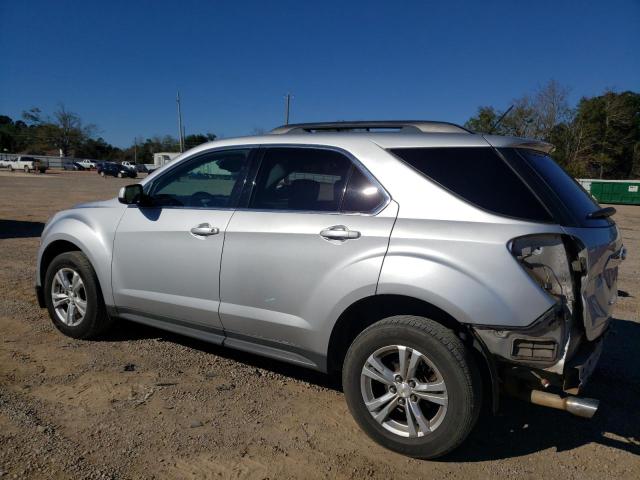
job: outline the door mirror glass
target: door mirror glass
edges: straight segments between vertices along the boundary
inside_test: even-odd
[[[139,184],[135,184],[131,185],[128,185],[120,189],[118,197],[119,202],[127,205],[132,204],[137,204],[141,201],[143,194],[143,187]]]

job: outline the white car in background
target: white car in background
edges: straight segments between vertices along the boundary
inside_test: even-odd
[[[79,160],[77,163],[87,169],[96,169],[96,163],[91,161],[87,159]]]
[[[122,161],[121,164],[124,167],[131,169],[136,170],[136,164],[132,162],[126,161]]]

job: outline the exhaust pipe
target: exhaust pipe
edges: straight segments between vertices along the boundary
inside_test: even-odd
[[[574,415],[585,418],[592,418],[598,409],[599,404],[599,400],[595,399],[576,397],[574,396],[562,397],[558,395],[538,390],[531,390],[528,400],[534,404],[566,411]]]

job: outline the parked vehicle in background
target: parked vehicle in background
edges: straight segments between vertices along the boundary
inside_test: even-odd
[[[135,167],[137,172],[140,173],[150,173],[148,166],[145,164],[136,164]]]
[[[65,162],[63,165],[63,169],[65,170],[80,171],[84,171],[88,169],[79,162]]]
[[[133,169],[137,170],[137,164],[132,162],[127,161],[123,161],[122,160],[121,165],[127,168]]]
[[[57,328],[73,338],[89,338],[105,332],[118,317],[341,376],[348,408],[361,428],[378,443],[397,452],[421,459],[443,456],[464,441],[479,417],[484,400],[495,413],[501,393],[511,393],[533,403],[591,418],[598,408],[598,401],[577,396],[598,363],[617,296],[617,272],[626,254],[611,208],[601,208],[550,156],[552,145],[535,140],[473,133],[460,126],[442,122],[378,122],[285,125],[268,135],[223,140],[199,145],[179,160],[137,184],[123,187],[116,199],[88,204],[56,214],[43,230],[36,271],[36,294]]]
[[[90,160],[87,159],[83,159],[75,163],[78,163],[86,169],[90,170],[91,169],[95,169],[96,167],[96,163]]]
[[[6,159],[0,159],[0,168],[8,168],[10,160]]]
[[[45,173],[49,166],[48,160],[43,160],[32,157],[26,156],[20,156],[15,159],[8,161],[8,170],[13,171],[18,170],[26,173],[35,172]]]
[[[154,154],[154,162],[155,170],[169,163],[181,154],[178,152],[159,152]]]
[[[107,176],[112,176],[120,178],[137,178],[137,173],[135,169],[132,169],[113,162],[105,162],[100,168],[99,174],[104,177]]]

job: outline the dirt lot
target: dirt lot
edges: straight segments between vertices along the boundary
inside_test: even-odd
[[[103,179],[88,171],[34,175],[0,173],[0,478],[364,478],[536,478],[640,478],[640,306],[640,207],[618,207],[617,219],[630,255],[621,268],[619,287],[622,292],[607,350],[586,394],[602,400],[600,412],[591,421],[506,399],[499,417],[484,416],[468,441],[455,453],[438,462],[416,461],[379,448],[360,431],[348,413],[343,397],[323,375],[124,322],[111,337],[100,341],[77,341],[64,337],[53,328],[45,311],[38,308],[33,293],[33,272],[40,233],[47,218],[56,211],[84,201],[111,197],[129,180]]]

